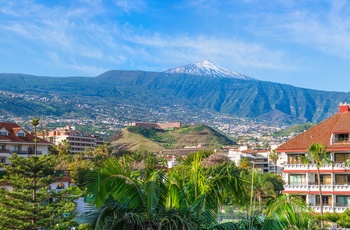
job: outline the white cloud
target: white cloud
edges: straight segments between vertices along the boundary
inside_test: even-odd
[[[350,59],[350,22],[347,17],[350,13],[350,4],[346,1],[324,1],[322,7],[314,2],[309,2],[309,4],[294,5],[293,7],[287,9],[284,13],[278,14],[278,13],[267,15],[261,18],[263,26],[257,33],[261,33],[282,41],[286,41],[292,43],[298,43],[316,50],[335,56]],[[315,9],[315,5],[320,8]],[[292,3],[287,6],[292,6]]]
[[[132,0],[134,1],[126,0],[117,0],[115,3],[117,7],[118,7],[124,11],[126,13],[130,13],[134,11],[145,11],[147,7],[145,1],[143,0]]]
[[[24,7],[18,7],[14,4],[8,4],[0,9],[0,11],[7,15],[5,24],[0,25],[0,33],[25,40],[30,44],[37,44],[38,49],[42,49],[46,58],[56,65],[66,69],[71,68],[75,71],[90,72],[94,74],[107,68],[120,68],[136,66],[136,68],[144,67],[148,70],[156,70],[161,71],[174,65],[197,62],[207,58],[223,66],[239,66],[264,69],[287,70],[293,70],[297,68],[289,63],[287,55],[279,50],[273,50],[258,42],[246,42],[238,38],[218,37],[207,35],[174,35],[158,32],[147,31],[141,28],[135,28],[128,24],[121,26],[105,19],[103,13],[111,11],[103,8],[101,2],[88,1],[84,0],[81,5],[71,8],[65,8],[61,6],[49,7],[27,1]],[[114,3],[126,12],[145,10],[146,6],[144,1],[129,1],[121,0]],[[193,4],[201,4],[207,6],[212,1],[192,1]]]

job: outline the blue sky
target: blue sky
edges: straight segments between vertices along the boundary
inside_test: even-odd
[[[284,0],[151,0],[40,0],[11,1],[1,0],[0,5],[0,73],[22,73],[49,76],[96,76],[108,70],[131,70],[162,71],[187,64],[200,62],[205,59],[233,71],[261,80],[277,82],[308,88],[332,91],[350,91],[349,81],[350,65],[350,2],[339,0],[306,0],[302,1]]]

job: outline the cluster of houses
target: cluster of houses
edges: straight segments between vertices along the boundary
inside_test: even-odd
[[[0,122],[0,163],[11,164],[9,157],[15,152],[18,156],[29,157],[35,154],[39,155],[48,154],[50,145],[57,144],[65,139],[71,146],[70,152],[73,154],[79,152],[84,152],[84,149],[88,147],[94,148],[99,145],[103,145],[104,143],[103,139],[97,136],[85,134],[74,129],[74,127],[69,126],[51,131],[46,134],[44,138],[38,138],[32,133],[28,132],[15,123]],[[68,188],[73,183],[68,170],[61,179],[49,185],[49,188],[53,190],[60,190]],[[87,210],[89,207],[82,197],[76,200],[77,207],[76,212],[80,214]],[[1,184],[0,187],[12,191],[11,187],[5,184]],[[5,170],[0,167],[0,171]]]
[[[322,199],[323,207],[323,212],[342,212],[350,207],[350,168],[345,163],[350,160],[350,104],[342,103],[339,107],[339,112],[315,126],[291,139],[276,148],[279,155],[276,166],[269,158],[270,150],[252,150],[244,146],[234,149],[229,149],[227,153],[230,159],[234,161],[238,164],[242,158],[248,158],[255,168],[259,168],[263,172],[275,172],[281,174],[285,183],[283,192],[299,196],[303,198],[316,212],[321,212],[320,207],[320,199]],[[0,122],[0,163],[10,164],[9,157],[13,151],[24,157],[30,157],[36,152],[38,154],[48,154],[48,147],[52,144],[56,144],[62,140],[66,140],[72,144],[72,153],[81,152],[87,147],[94,147],[104,143],[102,139],[96,136],[87,135],[80,132],[69,126],[50,131],[44,139],[39,139],[36,151],[34,150],[35,140],[35,136],[14,123],[8,123]],[[330,154],[330,159],[332,163],[322,165],[320,169],[320,178],[322,190],[322,198],[319,197],[319,191],[316,165],[306,150],[314,143],[322,144]],[[135,126],[160,128],[164,129],[177,127],[181,127],[181,123],[170,123],[164,125],[160,123],[134,123]],[[51,185],[52,189],[63,189],[69,187],[71,182],[69,175],[67,177]],[[169,167],[176,165],[175,159],[173,156],[169,161]],[[311,163],[307,164],[303,164],[302,159],[304,157],[308,158]],[[78,210],[85,211],[80,206]]]

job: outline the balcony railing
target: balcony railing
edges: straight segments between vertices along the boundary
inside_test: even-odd
[[[34,155],[35,153],[35,151],[26,151],[20,150],[22,151],[12,151],[18,154],[19,155]],[[42,153],[42,151],[37,151],[37,155],[41,155]]]
[[[331,185],[331,182],[321,182],[321,185]],[[318,182],[309,182],[309,185],[318,185]]]
[[[317,170],[316,164],[304,165],[306,164],[288,164],[284,166],[284,170]],[[350,167],[345,166],[345,164],[343,163],[337,163],[333,165],[331,164],[322,164],[324,165],[320,168],[321,170],[328,169],[326,170],[339,169],[350,169]]]
[[[309,206],[320,206],[320,203],[309,203]],[[332,206],[332,203],[328,203],[330,202],[326,203],[323,203],[323,206]]]
[[[9,149],[0,149],[0,153],[11,153],[11,150]]]

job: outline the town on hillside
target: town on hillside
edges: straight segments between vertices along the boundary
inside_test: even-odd
[[[272,136],[271,132],[279,129],[257,124],[249,128],[256,133],[247,133],[246,123],[236,127],[226,124],[221,124],[214,129],[204,125],[195,126],[183,124],[177,121],[171,122],[131,122],[127,129],[115,139],[106,140],[99,135],[87,133],[79,130],[74,126],[70,125],[42,130],[39,118],[24,126],[19,125],[23,120],[17,122],[0,122],[0,161],[2,166],[0,170],[5,174],[17,159],[12,156],[28,159],[35,156],[54,155],[59,156],[61,162],[55,166],[53,173],[56,179],[51,181],[48,185],[48,191],[65,191],[71,187],[84,186],[84,177],[89,174],[76,171],[79,167],[85,167],[73,162],[88,161],[92,171],[94,165],[90,162],[96,160],[100,162],[116,156],[124,156],[137,153],[148,152],[159,158],[163,165],[168,170],[176,169],[197,154],[202,154],[203,159],[212,155],[218,158],[212,162],[221,162],[225,159],[242,170],[255,170],[262,174],[280,175],[282,187],[278,193],[293,195],[301,199],[316,213],[323,215],[323,213],[344,213],[350,205],[350,141],[349,137],[350,129],[350,105],[342,102],[337,113],[327,119],[303,132],[286,137],[282,139]],[[163,137],[170,139],[175,143],[178,137],[188,135],[185,139],[195,145],[184,145],[180,148],[165,148],[161,150],[153,151],[147,148],[146,142],[148,137],[150,143],[165,143]],[[115,149],[115,141],[128,135],[142,137],[143,150]],[[84,215],[94,209],[90,200],[81,193],[74,200],[74,210],[70,212],[84,220]],[[209,136],[211,140],[215,137],[222,141],[225,133],[229,138],[233,131],[235,138],[231,145],[215,144],[210,145],[206,138],[193,141],[195,138]],[[15,184],[2,183],[0,186],[9,193],[14,192],[17,188]],[[140,155],[140,162],[146,156]],[[142,167],[135,165],[136,168]]]

